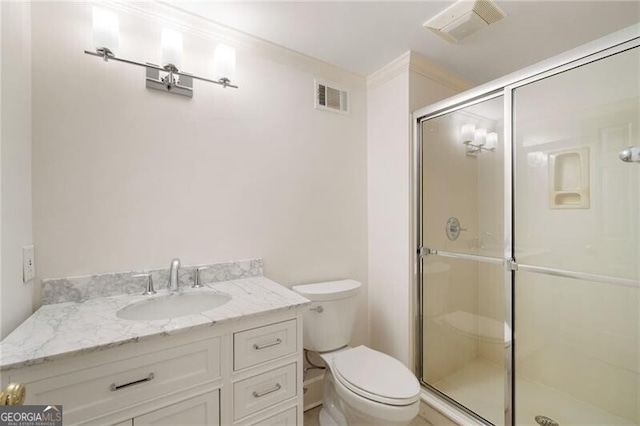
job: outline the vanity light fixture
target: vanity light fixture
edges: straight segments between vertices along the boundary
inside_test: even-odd
[[[236,53],[235,49],[225,44],[219,43],[214,50],[213,63],[213,74],[220,77],[220,81],[228,83],[235,74],[236,58]]]
[[[117,15],[114,13],[98,7],[93,7],[93,43],[97,52],[101,52],[105,58],[105,62],[108,56],[113,56],[112,51],[103,46],[109,46],[113,49],[117,49],[119,45],[119,23]]]
[[[498,134],[495,132],[491,132],[486,135],[486,143],[484,147],[486,149],[493,152],[496,149],[498,141]]]
[[[494,132],[488,133],[486,129],[482,128],[478,128],[473,124],[466,124],[461,127],[461,135],[462,143],[466,146],[467,150],[466,153],[470,156],[476,156],[484,151],[494,152],[497,145],[498,135]]]
[[[146,87],[188,97],[193,97],[193,79],[220,85],[224,88],[239,88],[231,83],[232,74],[235,69],[235,49],[229,46],[221,44],[216,47],[214,61],[214,73],[220,77],[216,80],[200,77],[180,70],[183,56],[183,38],[180,32],[164,28],[162,35],[162,58],[163,66],[150,63],[143,63],[117,57],[113,50],[118,49],[119,29],[119,22],[116,14],[99,7],[93,7],[93,39],[95,51],[84,50],[84,53],[102,58],[106,62],[113,60],[146,68]]]
[[[473,144],[476,146],[480,147],[484,146],[486,142],[487,130],[483,128],[479,128],[475,131]]]
[[[462,142],[465,144],[471,143],[473,141],[475,133],[476,128],[474,124],[466,124],[462,126],[461,131]]]

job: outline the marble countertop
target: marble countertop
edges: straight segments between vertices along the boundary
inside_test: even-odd
[[[261,276],[256,277],[211,283],[200,289],[184,288],[183,293],[201,292],[206,293],[222,292],[232,296],[232,300],[224,305],[202,313],[164,320],[140,321],[119,319],[115,313],[123,307],[139,301],[168,294],[166,290],[160,291],[154,296],[124,295],[91,299],[79,303],[71,302],[44,305],[0,343],[0,371],[40,364],[44,362],[137,342],[158,336],[164,336],[185,332],[258,315],[293,309],[310,304],[308,300],[279,284]]]

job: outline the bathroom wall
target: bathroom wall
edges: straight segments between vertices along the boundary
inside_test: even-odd
[[[369,237],[368,254],[370,342],[373,348],[392,355],[413,369],[413,314],[412,297],[413,251],[411,186],[412,160],[411,152],[412,138],[410,115],[415,108],[429,104],[452,95],[472,85],[412,52],[408,52],[368,77],[367,107],[368,153],[368,227]]]
[[[32,243],[31,152],[31,4],[27,2],[8,3],[0,1],[0,34],[1,46],[0,85],[2,89],[0,96],[0,195],[1,210],[0,229],[0,338],[5,336],[32,313],[33,281],[23,284],[22,263],[22,247]]]
[[[185,265],[259,256],[265,259],[265,275],[287,286],[323,280],[354,278],[365,283],[354,343],[366,343],[367,223],[366,86],[365,79],[314,59],[174,11],[184,35],[185,55],[184,69],[207,77],[214,45],[221,39],[237,48],[237,91],[196,81],[193,100],[145,89],[143,69],[86,55],[82,51],[91,48],[91,6],[80,3],[36,3],[33,9],[33,86],[34,232],[41,278],[169,266],[170,258],[179,257]],[[161,26],[166,25],[156,3],[120,6],[120,56],[141,61],[159,62]],[[314,110],[314,76],[334,81],[350,91],[350,115]]]
[[[378,87],[369,89],[367,101],[368,117],[368,210],[369,244],[368,248],[369,270],[369,312],[370,342],[373,348],[391,355],[410,366],[409,338],[410,322],[409,296],[410,292],[408,269],[409,263],[409,230],[407,226],[409,195],[408,185],[409,143],[410,138],[408,116],[409,72],[404,72]]]

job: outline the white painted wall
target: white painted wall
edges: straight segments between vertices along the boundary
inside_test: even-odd
[[[1,14],[1,85],[2,89],[0,98],[1,110],[0,180],[1,188],[0,250],[1,272],[0,299],[0,338],[5,336],[32,313],[33,282],[22,284],[22,247],[32,243],[31,153],[31,5],[27,2],[11,3],[1,2],[0,6]]]
[[[407,53],[370,77],[367,95],[368,167],[368,226],[369,238],[368,251],[369,303],[369,337],[372,347],[395,357],[409,367],[413,369],[413,334],[412,279],[413,267],[412,244],[412,172],[411,141],[412,135],[410,115],[413,110],[445,98],[469,87],[468,83],[411,52]]]
[[[365,79],[248,36],[226,30],[224,39],[238,48],[237,91],[197,81],[193,100],[145,89],[143,69],[84,55],[83,50],[91,47],[91,6],[81,3],[33,4],[33,66],[34,231],[41,279],[56,277],[167,266],[172,257],[180,257],[184,265],[259,256],[265,259],[265,275],[287,286],[350,277],[365,283],[355,343],[366,343],[367,224],[366,100]],[[120,9],[121,48],[118,54],[141,61],[159,61],[161,21]],[[210,57],[218,39],[206,35],[207,23],[197,22],[197,32],[184,27],[185,70],[208,76]],[[337,81],[351,90],[349,116],[314,110],[314,76]]]
[[[367,99],[368,161],[368,219],[369,241],[368,251],[369,271],[369,312],[370,342],[373,348],[385,352],[409,366],[409,341],[410,319],[409,300],[409,226],[409,169],[409,72],[403,72],[380,86],[369,90]]]

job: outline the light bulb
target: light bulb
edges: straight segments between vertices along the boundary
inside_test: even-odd
[[[498,138],[498,134],[494,132],[493,132],[486,134],[486,143],[485,147],[488,149],[495,149],[497,146]]]
[[[162,32],[162,65],[173,64],[177,69],[181,69],[183,53],[183,38],[182,33],[165,27]]]
[[[477,146],[481,146],[485,145],[487,136],[487,130],[483,128],[480,128],[475,131],[473,144]]]
[[[231,80],[233,79],[235,73],[236,59],[236,50],[232,47],[221,43],[216,46],[214,50],[214,55],[213,74],[215,78],[225,78]]]
[[[475,125],[473,124],[466,124],[462,126],[461,130],[461,134],[462,142],[465,143],[469,143],[473,141],[475,132]]]
[[[113,52],[118,49],[119,39],[119,23],[118,16],[113,12],[94,6],[93,9],[93,41],[95,49],[107,48]]]

